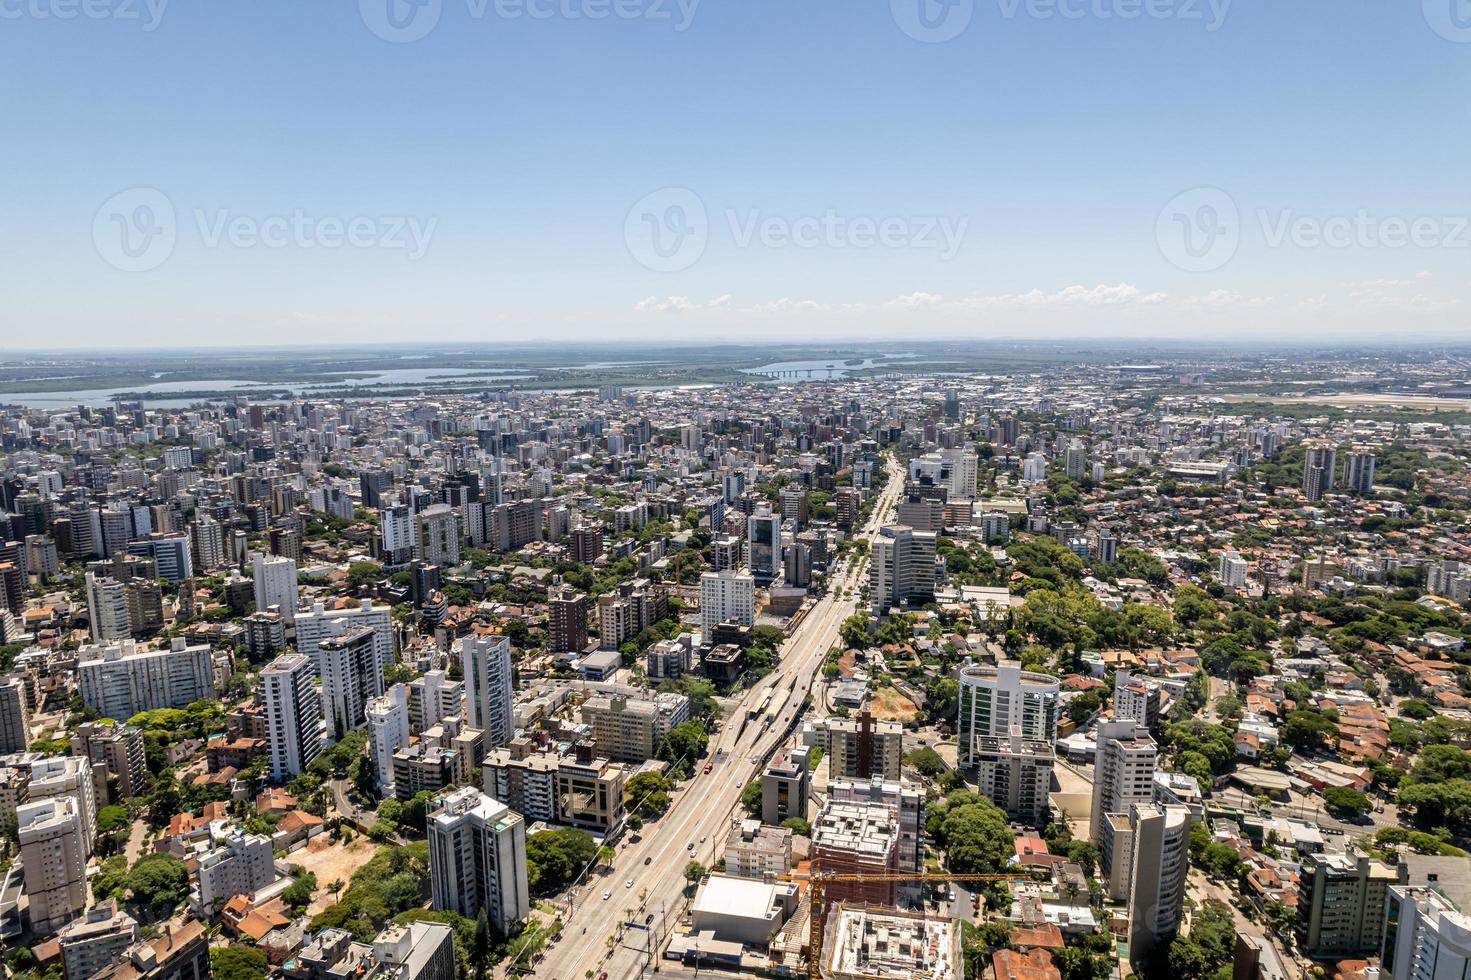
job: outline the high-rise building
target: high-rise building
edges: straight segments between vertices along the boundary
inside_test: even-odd
[[[889,807],[899,833],[897,860],[899,869],[906,872],[922,872],[925,866],[924,851],[926,812],[926,791],[917,784],[884,780],[876,776],[866,781],[837,780],[829,783],[827,797],[835,803],[850,803],[879,804]],[[901,893],[908,890],[901,887]]]
[[[394,755],[408,745],[410,737],[408,689],[405,684],[395,684],[382,695],[368,701],[365,711],[369,735],[369,755],[372,760],[380,794],[385,797],[393,795]]]
[[[1380,955],[1383,980],[1436,980],[1471,976],[1471,917],[1446,895],[1434,887],[1396,884],[1388,888],[1386,924]]]
[[[424,562],[446,568],[458,565],[460,561],[461,532],[459,515],[448,504],[433,504],[418,514],[418,540],[416,557]]]
[[[90,760],[95,776],[100,775],[99,786],[105,783],[108,787],[107,799],[110,803],[144,794],[147,778],[145,744],[142,730],[138,727],[98,722],[87,722],[80,725],[71,741],[72,753]]]
[[[943,529],[944,524],[945,502],[937,497],[911,493],[901,498],[897,506],[896,520],[899,525],[907,526],[919,531],[938,533]]]
[[[886,615],[893,606],[907,602],[926,602],[934,596],[935,586],[936,534],[917,530],[901,525],[883,526],[870,544],[870,594],[872,611],[876,615]]]
[[[283,783],[304,771],[322,752],[324,732],[321,704],[314,682],[313,661],[300,653],[289,653],[278,657],[260,673],[260,684],[267,720],[271,778],[274,782]]]
[[[1178,933],[1189,862],[1189,829],[1192,818],[1185,806],[1159,806],[1140,804],[1131,808],[1133,831],[1129,896],[1130,924],[1130,960],[1136,967],[1149,962],[1154,951],[1168,942]]]
[[[1048,818],[1048,796],[1056,755],[1051,743],[1023,737],[1020,726],[1014,726],[1008,736],[980,736],[973,740],[973,758],[978,792],[989,799],[1012,819],[1040,828]]]
[[[373,629],[356,625],[340,635],[322,640],[317,645],[321,677],[321,698],[328,740],[335,741],[367,722],[365,711],[368,702],[382,694],[384,676],[375,650]]]
[[[958,734],[958,765],[967,770],[975,766],[978,758],[973,741],[982,736],[1009,737],[1013,726],[1020,725],[1022,737],[1055,744],[1060,692],[1060,680],[1050,675],[1023,671],[1017,662],[1003,662],[994,667],[970,664],[960,667],[957,677],[959,683]]]
[[[1128,814],[1131,804],[1148,805],[1152,800],[1157,747],[1145,726],[1134,718],[1103,721],[1097,725],[1092,805],[1090,820],[1090,840],[1097,842],[1101,839],[1104,815],[1112,813]]]
[[[0,679],[0,754],[22,752],[29,748],[31,742],[30,713],[26,688],[23,681],[16,677]]]
[[[1228,588],[1238,589],[1245,587],[1249,569],[1249,564],[1240,554],[1234,551],[1226,551],[1220,557],[1218,569],[1218,577],[1223,585]]]
[[[555,653],[571,652],[580,653],[586,648],[588,641],[587,619],[589,606],[586,595],[570,587],[565,587],[550,592],[548,600],[548,651]]]
[[[370,628],[373,633],[373,645],[378,664],[377,671],[381,673],[394,663],[394,630],[390,607],[365,599],[355,608],[327,609],[322,601],[315,602],[312,610],[297,613],[295,623],[297,650],[313,660],[314,670],[321,674],[319,645],[324,641],[362,627]]]
[[[745,819],[731,829],[727,837],[724,853],[725,873],[733,877],[761,880],[774,879],[789,872],[792,866],[792,845],[793,831],[789,828],[766,826],[759,820]]]
[[[897,722],[875,720],[866,708],[855,718],[832,718],[828,720],[829,750],[827,755],[829,780],[867,780],[876,776],[891,781],[899,781],[901,768],[903,727]]]
[[[824,888],[824,902],[865,902],[888,906],[896,904],[898,893],[899,853],[900,835],[893,808],[881,802],[840,802],[830,799],[812,826],[812,862],[828,873],[869,876],[867,880],[832,882]]]
[[[1382,941],[1390,886],[1404,882],[1405,871],[1354,851],[1346,853],[1309,854],[1304,857],[1299,878],[1299,895],[1296,933],[1299,950],[1312,959],[1337,959],[1377,952]]]
[[[1305,447],[1303,486],[1304,493],[1309,501],[1316,501],[1333,489],[1335,482],[1336,461],[1337,451],[1331,443],[1311,443]]]
[[[410,727],[414,731],[421,732],[437,724],[444,718],[460,714],[464,707],[464,684],[459,681],[449,681],[444,670],[433,670],[407,683]]]
[[[20,805],[16,811],[17,828],[32,930],[39,935],[46,935],[64,926],[86,909],[86,865],[89,849],[85,842],[79,802],[72,796],[49,798]]]
[[[85,582],[91,637],[96,643],[125,640],[133,636],[125,583],[108,577],[99,577],[88,571],[85,576]]]
[[[579,563],[590,564],[596,561],[603,553],[603,537],[601,525],[583,524],[573,528],[570,534],[572,560]]]
[[[1376,457],[1373,452],[1362,449],[1355,449],[1346,457],[1345,482],[1350,491],[1365,496],[1372,495],[1376,463]]]
[[[286,623],[292,623],[296,612],[297,580],[297,569],[295,561],[285,557],[257,553],[253,559],[252,568],[256,609],[261,612],[276,608]]]
[[[432,909],[457,912],[473,921],[483,909],[491,925],[502,935],[510,935],[529,912],[525,831],[521,816],[473,787],[463,787],[435,800],[428,827]]]
[[[1087,469],[1087,457],[1086,448],[1080,440],[1074,440],[1069,443],[1065,456],[1065,472],[1069,480],[1078,481],[1084,479]]]
[[[1431,563],[1427,569],[1427,592],[1457,602],[1464,603],[1471,600],[1471,564],[1457,561],[1447,560]]]
[[[509,638],[498,634],[467,636],[457,641],[461,648],[464,692],[468,724],[483,731],[488,748],[506,744],[514,734],[512,658]]]
[[[126,719],[141,711],[163,708],[183,708],[196,701],[214,699],[211,649],[205,644],[190,646],[181,638],[174,638],[167,650],[141,650],[131,639],[96,647],[85,647],[78,651],[78,674],[80,691],[84,704],[97,710],[106,718]]]
[[[768,763],[761,777],[762,803],[762,823],[777,825],[790,818],[807,819],[811,778],[808,749],[800,748],[782,751]]]
[[[708,642],[718,624],[733,620],[744,626],[753,626],[755,622],[755,577],[746,571],[703,572],[700,579],[700,618],[702,637]]]
[[[770,508],[762,505],[747,519],[747,536],[748,568],[757,585],[767,586],[780,575],[782,554],[781,533],[781,517],[771,513]]]

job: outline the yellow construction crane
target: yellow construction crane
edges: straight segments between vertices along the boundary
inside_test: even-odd
[[[825,913],[824,888],[827,883],[910,882],[978,882],[1039,880],[1040,872],[1019,872],[1000,874],[956,874],[945,872],[828,872],[815,869],[805,874],[791,874],[779,876],[777,880],[808,883],[810,912],[809,925],[809,954],[808,973],[811,978],[820,978]]]

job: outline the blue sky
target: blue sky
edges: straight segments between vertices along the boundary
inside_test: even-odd
[[[497,339],[968,336],[1466,337],[1471,295],[1470,167],[1471,5],[1454,0],[972,0],[947,11],[930,0],[536,0],[438,0],[395,12],[422,39],[394,44],[375,34],[391,0],[150,0],[88,0],[92,15],[60,20],[83,0],[0,0],[0,67],[8,95],[0,162],[10,193],[0,251],[0,333],[57,345]],[[942,31],[966,24],[951,40],[910,37],[919,4]],[[652,227],[679,250],[651,251]]]

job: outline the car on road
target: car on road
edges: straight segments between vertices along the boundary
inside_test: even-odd
[[[646,866],[652,864],[652,857],[648,855],[645,859],[644,863]]]
[[[707,837],[702,836],[699,841],[700,844],[706,843]]]
[[[713,768],[713,763],[706,763],[703,768],[703,772],[707,774],[711,772]]]
[[[605,890],[602,895],[602,899],[605,901],[611,898],[611,891]]]
[[[634,883],[632,879],[627,879],[625,882],[625,889],[631,889]]]
[[[694,848],[694,842],[690,842],[686,844],[686,849],[692,851]]]

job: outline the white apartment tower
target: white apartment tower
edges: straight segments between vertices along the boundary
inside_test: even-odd
[[[327,610],[323,602],[316,602],[310,612],[298,612],[295,621],[297,650],[314,660],[314,669],[321,674],[319,646],[323,641],[361,627],[369,628],[373,634],[373,646],[380,674],[394,663],[394,632],[390,608],[366,599],[356,608]]]
[[[327,725],[327,738],[335,742],[349,731],[366,723],[366,704],[381,694],[383,689],[383,673],[375,651],[373,630],[364,626],[357,626],[337,636],[322,640],[318,645],[321,686],[322,711]]]
[[[732,619],[748,627],[755,624],[755,578],[747,571],[703,572],[700,581],[700,618],[702,635],[708,643],[716,625]]]
[[[365,711],[369,736],[369,753],[373,763],[380,794],[386,799],[394,794],[394,754],[409,744],[410,732],[409,719],[408,688],[402,683],[390,687],[385,694],[368,701]]]
[[[935,588],[936,535],[932,532],[918,531],[902,524],[882,527],[871,543],[870,584],[871,609],[876,616],[886,615],[891,607],[899,603],[915,599],[926,600],[933,596]]]
[[[483,729],[486,749],[505,744],[514,736],[512,662],[510,641],[505,635],[470,635],[457,641],[461,648],[465,704],[469,727]]]
[[[253,558],[252,569],[256,607],[257,611],[267,611],[275,606],[287,624],[293,622],[296,610],[297,584],[297,566],[294,560],[288,557],[256,553]]]
[[[302,772],[321,754],[324,734],[321,704],[314,682],[312,660],[299,653],[289,653],[278,657],[260,673],[260,682],[267,719],[271,779],[282,784]]]
[[[17,828],[32,930],[38,935],[46,935],[60,928],[84,912],[87,902],[86,862],[87,856],[78,804],[73,797],[57,797],[20,805],[16,811]]]
[[[525,830],[521,816],[473,787],[463,787],[435,800],[438,807],[428,819],[428,835],[432,909],[453,911],[473,920],[483,908],[490,923],[503,935],[510,935],[529,912]]]

